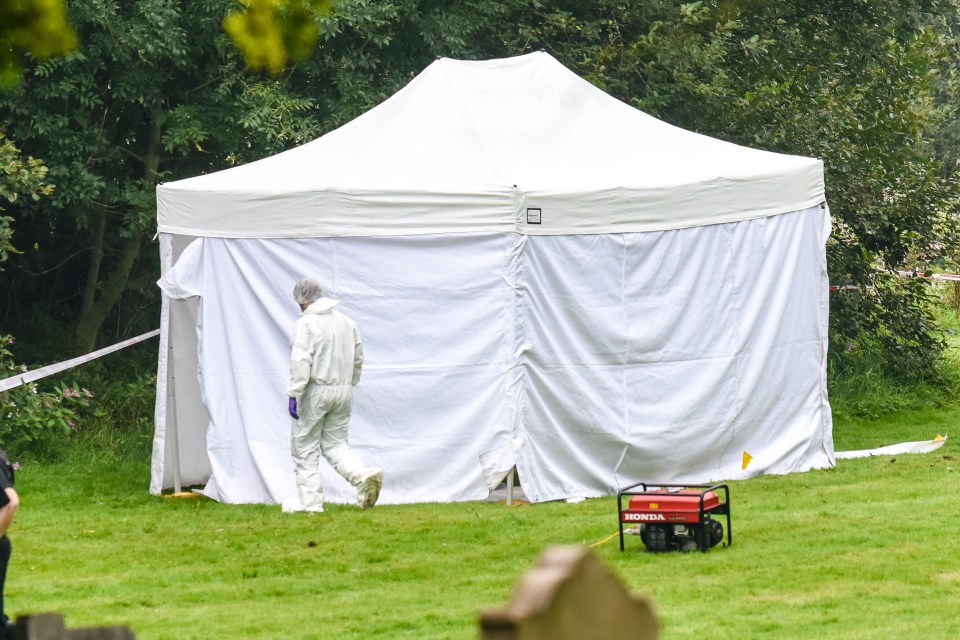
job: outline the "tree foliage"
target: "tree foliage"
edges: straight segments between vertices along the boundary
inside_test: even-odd
[[[262,32],[298,56],[297,34],[282,35],[281,22],[322,6],[306,0],[283,11],[271,0],[250,0],[242,17],[228,18],[236,6],[225,0],[170,3],[165,0],[91,1],[72,5],[72,18],[83,45],[64,59],[30,62],[20,87],[0,93],[0,127],[30,154],[44,159],[58,188],[49,207],[22,206],[23,236],[41,249],[17,257],[17,278],[0,286],[11,299],[42,301],[38,314],[63,318],[78,327],[77,345],[88,346],[109,315],[112,326],[132,326],[136,310],[155,303],[156,263],[140,255],[153,231],[155,182],[194,175],[253,160],[302,143],[343,124],[390,96],[438,56],[472,59],[508,56],[543,49],[607,92],[668,122],[708,135],[759,148],[822,158],[835,227],[828,251],[832,283],[860,286],[858,294],[838,294],[831,298],[831,351],[842,359],[849,344],[883,353],[890,369],[912,375],[932,375],[940,344],[929,314],[929,291],[921,282],[889,276],[900,270],[939,268],[953,253],[957,191],[952,176],[960,144],[951,96],[957,95],[957,0],[800,0],[786,4],[754,0],[708,0],[679,4],[663,0],[627,4],[616,0],[466,0],[454,4],[440,0],[341,0],[309,21],[294,20],[322,34],[313,54],[283,65],[284,56],[259,45],[261,58],[244,63],[220,29],[221,24],[242,40]],[[262,67],[282,75],[250,75],[249,67]]]
[[[35,383],[10,389],[0,394],[0,441],[13,450],[26,445],[38,445],[60,441],[76,427],[76,419],[79,414],[75,406],[88,407],[92,394],[87,390],[78,391],[64,385],[51,391],[39,391]],[[37,200],[52,193],[53,187],[44,182],[46,167],[39,161],[31,157],[24,157],[11,141],[0,135],[0,201],[14,203],[24,199]],[[0,333],[0,380],[26,372],[26,367],[15,362],[10,347],[16,342],[13,336]],[[0,215],[0,265],[8,260],[10,253],[20,253],[11,244],[13,218]]]
[[[755,3],[741,13],[742,28],[757,32],[760,26],[768,26],[754,50],[732,59],[735,82],[744,89],[732,126],[749,136],[740,139],[759,146],[823,158],[834,229],[827,256],[833,284],[860,286],[858,294],[836,293],[831,300],[831,352],[840,360],[852,353],[846,345],[881,353],[891,373],[908,377],[934,377],[942,344],[931,313],[931,288],[922,281],[895,277],[898,271],[944,269],[956,240],[957,183],[944,179],[944,168],[930,134],[939,126],[933,102],[939,77],[937,71],[949,46],[949,35],[936,24],[940,16],[957,13],[956,3],[933,0],[836,2]],[[957,146],[948,152],[957,158]]]
[[[115,312],[115,322],[129,331],[136,322],[154,323],[156,254],[142,255],[155,230],[155,185],[162,179],[196,174],[259,157],[307,140],[318,132],[309,117],[299,120],[293,114],[310,107],[312,101],[289,96],[278,81],[245,76],[244,64],[218,27],[230,5],[219,0],[179,3],[157,0],[117,3],[106,0],[93,0],[72,6],[72,20],[83,44],[67,56],[32,63],[17,86],[0,92],[0,126],[30,154],[44,159],[49,169],[48,179],[58,187],[52,197],[38,206],[22,206],[18,233],[37,248],[18,259],[18,271],[6,285],[17,299],[31,299],[31,304],[11,307],[8,322],[32,327],[37,317],[56,317],[72,326],[66,348],[78,351],[90,351],[106,318]]]
[[[0,0],[0,86],[13,86],[19,80],[22,56],[26,54],[42,59],[62,54],[74,49],[76,45],[76,35],[67,20],[64,0]]]
[[[47,169],[42,162],[32,157],[23,157],[18,148],[0,133],[0,202],[16,203],[24,198],[36,201],[45,196],[49,196],[53,191],[53,186],[45,183]],[[11,216],[0,215],[0,263],[5,262],[11,253],[20,253],[12,244],[13,231],[11,224],[14,220]],[[0,205],[0,214],[4,211],[4,207]]]
[[[72,383],[62,383],[49,389],[40,389],[36,382],[12,388],[0,393],[0,440],[5,448],[22,453],[27,450],[37,453],[54,451],[78,429],[78,420],[93,412],[92,401],[94,395],[90,390]],[[13,377],[26,371],[26,367],[15,362],[10,347],[16,342],[12,336],[0,334],[0,379]]]
[[[251,70],[265,70],[275,75],[281,73],[291,59],[303,59],[311,53],[320,35],[320,30],[317,17],[328,15],[332,8],[331,0],[246,0],[243,9],[229,13],[224,20],[224,29],[244,56]]]

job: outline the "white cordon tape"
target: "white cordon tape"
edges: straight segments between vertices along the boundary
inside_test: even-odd
[[[897,271],[896,274],[904,277],[911,277],[940,280],[960,281],[960,274],[940,273],[934,273],[929,275],[929,276],[922,273],[918,273],[909,271]]]
[[[960,281],[960,274],[940,273],[935,273],[928,276],[923,274],[907,271],[897,271],[896,274],[903,277],[913,277],[937,280],[956,281]],[[854,285],[829,285],[829,291],[848,290],[859,290],[861,287]],[[873,289],[873,285],[867,285],[865,289]]]
[[[44,367],[0,380],[0,392],[5,391],[60,372],[122,349],[145,340],[159,335],[160,329],[152,331],[80,357]],[[936,280],[945,280],[960,281],[960,274],[933,274],[929,276],[900,271],[898,275],[916,277],[929,277]],[[844,290],[854,290],[860,288],[854,285],[839,286],[831,284],[829,291]]]
[[[832,285],[828,287],[830,291],[845,290],[859,290],[860,287],[853,285],[846,285],[842,286],[836,285]],[[868,286],[865,288],[871,289],[874,287]]]
[[[49,365],[0,380],[0,393],[77,366],[159,335],[161,330],[157,329],[152,331],[85,355],[55,364]]]

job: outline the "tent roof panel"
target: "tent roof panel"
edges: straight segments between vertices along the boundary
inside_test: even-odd
[[[281,237],[379,235],[480,231],[512,231],[537,234],[594,233],[679,228],[773,215],[806,208],[824,200],[822,164],[819,160],[750,149],[689,132],[660,121],[602,92],[542,52],[512,58],[474,62],[443,59],[436,61],[391,98],[342,127],[300,147],[246,165],[158,186],[158,231],[224,237]],[[542,210],[540,224],[528,225],[527,208]]]

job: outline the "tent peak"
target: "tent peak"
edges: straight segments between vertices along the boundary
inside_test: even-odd
[[[210,174],[157,186],[159,232],[226,237],[303,237],[508,232],[548,235],[665,230],[770,216],[804,209],[824,200],[822,162],[747,148],[675,127],[645,113],[592,85],[546,52],[536,51],[510,57],[484,60],[438,59],[387,100],[320,138],[265,159]]]

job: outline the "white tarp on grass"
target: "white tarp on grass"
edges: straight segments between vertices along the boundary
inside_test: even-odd
[[[858,450],[835,453],[836,459],[852,459],[885,455],[894,455],[912,453],[929,453],[937,450],[943,446],[947,441],[947,437],[938,435],[934,439],[927,441],[919,441],[899,443],[867,450]]]

